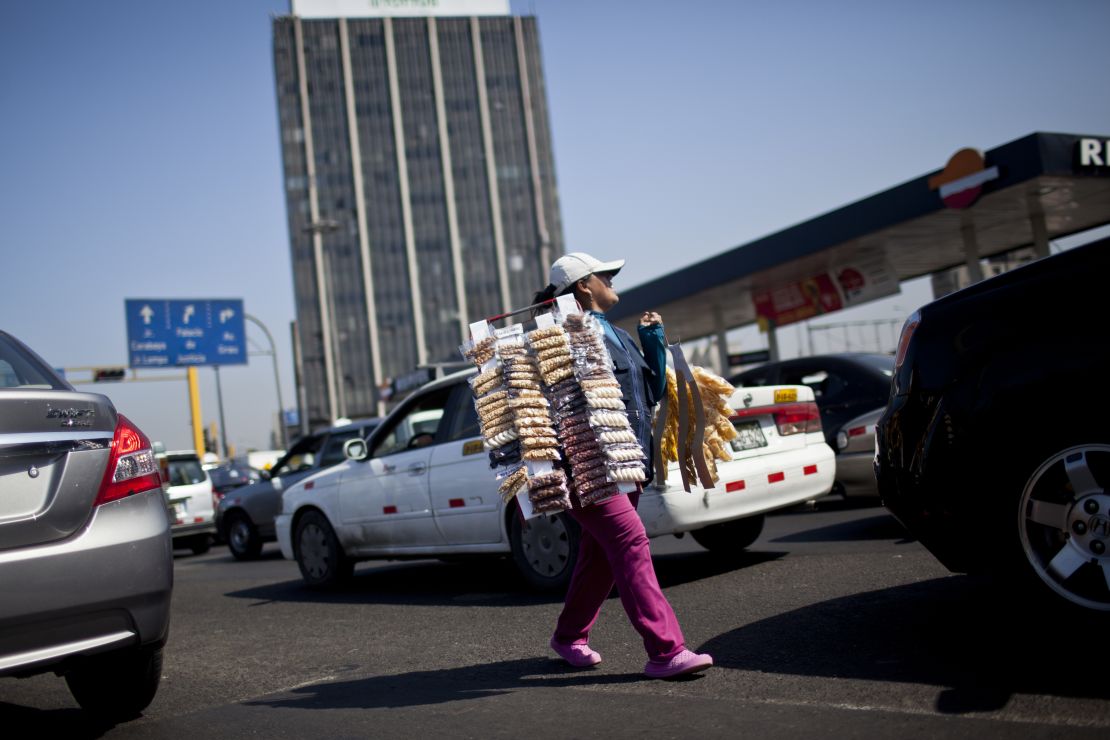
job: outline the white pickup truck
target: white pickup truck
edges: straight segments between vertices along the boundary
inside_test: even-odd
[[[369,439],[366,453],[297,482],[283,493],[281,514],[276,518],[276,532],[283,556],[297,561],[306,583],[315,586],[330,585],[350,575],[358,560],[423,558],[485,553],[509,555],[529,584],[538,589],[564,589],[577,556],[578,527],[566,513],[523,520],[514,502],[503,504],[479,431],[467,378],[472,371],[457,373],[424,386],[391,412]],[[834,454],[824,440],[812,390],[804,385],[739,388],[730,399],[739,436],[733,443],[733,460],[717,463],[719,482],[707,492],[695,484],[686,492],[676,465],[669,469],[666,485],[649,484],[637,507],[650,537],[690,532],[696,541],[714,553],[733,554],[751,545],[761,533],[765,513],[828,494],[834,482]]]

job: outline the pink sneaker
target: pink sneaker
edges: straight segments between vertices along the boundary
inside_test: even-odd
[[[571,665],[575,667],[588,667],[599,664],[602,660],[600,654],[592,650],[585,644],[576,644],[564,645],[556,642],[553,636],[550,642],[550,646],[557,654]]]
[[[649,678],[665,679],[701,671],[713,666],[713,658],[708,654],[698,654],[686,649],[665,662],[647,661],[644,671]]]

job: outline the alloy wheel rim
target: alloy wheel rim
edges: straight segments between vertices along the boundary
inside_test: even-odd
[[[565,568],[569,561],[570,551],[569,533],[561,517],[553,516],[539,516],[528,521],[523,529],[521,541],[523,553],[531,569],[539,575],[549,578],[558,576]]]
[[[325,533],[318,525],[310,523],[303,528],[299,539],[301,562],[312,578],[319,578],[327,572],[328,551]]]
[[[236,519],[231,528],[229,535],[229,539],[232,547],[239,552],[246,551],[250,537],[249,528],[243,519]]]
[[[1105,486],[1110,483],[1110,445],[1091,444],[1072,447],[1053,454],[1029,477],[1022,494],[1019,521],[1021,543],[1027,559],[1040,579],[1056,593],[1073,604],[1093,610],[1110,611],[1110,491]]]

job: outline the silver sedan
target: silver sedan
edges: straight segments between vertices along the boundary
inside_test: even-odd
[[[0,675],[21,677],[52,671],[64,676],[75,699],[87,711],[114,722],[136,716],[152,701],[158,687],[168,629],[173,572],[170,530],[160,474],[149,439],[102,395],[76,391],[36,354],[9,334],[0,331],[0,512]]]

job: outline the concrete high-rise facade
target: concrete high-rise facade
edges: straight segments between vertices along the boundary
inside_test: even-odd
[[[297,319],[296,342],[303,418],[314,426],[339,418],[372,415],[380,411],[384,386],[423,365],[456,359],[471,322],[527,304],[545,281],[548,264],[564,250],[536,19],[509,15],[507,0],[293,0],[290,15],[273,19],[275,73]]]

